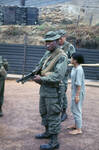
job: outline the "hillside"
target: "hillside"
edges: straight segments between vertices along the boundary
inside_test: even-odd
[[[0,26],[0,42],[3,43],[16,43],[23,44],[24,40],[24,34],[27,34],[28,40],[28,44],[36,45],[40,45],[45,43],[42,43],[42,38],[47,31],[51,30],[55,30],[64,29],[67,31],[68,35],[68,39],[72,41],[73,40],[78,42],[80,46],[80,47],[99,48],[99,16],[98,9],[90,8],[87,11],[84,7],[80,8],[79,6],[83,5],[79,2],[77,7],[76,2],[77,4],[78,0],[73,0],[72,2],[66,3],[55,5],[48,6],[40,8],[39,25],[31,26]],[[92,9],[93,9],[98,13],[95,13],[93,19],[92,26],[89,26],[89,20],[92,14]],[[79,26],[77,26],[78,17],[80,14]],[[99,1],[95,0],[97,4],[97,2]],[[83,2],[85,1],[83,0],[82,0]],[[40,0],[42,1],[44,0]],[[88,0],[90,1],[92,0]]]

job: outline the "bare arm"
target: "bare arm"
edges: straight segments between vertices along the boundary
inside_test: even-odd
[[[81,86],[77,86],[77,89],[75,99],[76,104],[79,102],[80,98],[79,98]]]

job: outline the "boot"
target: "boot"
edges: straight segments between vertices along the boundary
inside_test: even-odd
[[[0,117],[2,117],[3,116],[2,107],[0,105]]]
[[[59,148],[59,144],[57,139],[57,135],[51,135],[51,140],[48,144],[44,144],[40,146],[40,150],[51,150],[58,149]]]
[[[34,137],[37,139],[43,139],[50,138],[50,134],[48,132],[48,126],[45,127],[46,131],[44,133],[38,134]]]
[[[65,121],[68,117],[66,111],[66,109],[63,109],[61,117],[61,122]]]

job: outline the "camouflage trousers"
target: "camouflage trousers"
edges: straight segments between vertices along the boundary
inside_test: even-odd
[[[40,102],[39,107],[41,108],[39,108],[42,119],[42,125],[47,126],[48,128],[49,135],[50,134],[57,134],[61,131],[60,130],[61,116],[60,118],[61,107],[59,101],[59,99],[54,97],[55,98],[51,97],[42,97],[41,95],[40,100]]]
[[[4,79],[0,79],[0,106],[2,106],[4,101],[4,90],[5,80]]]
[[[61,102],[62,100],[62,110],[66,109],[64,110],[66,110],[68,106],[67,96],[66,91],[67,93],[67,85],[65,85],[62,91]]]

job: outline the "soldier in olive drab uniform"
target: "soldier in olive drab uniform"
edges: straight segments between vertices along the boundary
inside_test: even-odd
[[[8,68],[8,63],[4,58],[3,60],[1,55],[0,58],[0,117],[4,116],[3,115],[2,108],[4,100],[4,90],[5,80],[7,72],[6,71]]]
[[[66,31],[62,30],[60,30],[56,32],[62,37],[59,39],[59,44],[62,50],[67,54],[68,58],[68,65],[70,63],[70,59],[72,55],[75,51],[75,50],[74,46],[70,43],[66,41]],[[67,92],[68,78],[68,74],[69,74],[67,70],[64,81],[62,82],[64,82],[65,90],[64,96],[63,99],[63,108],[62,112],[61,119],[62,122],[66,120],[67,118],[67,113],[66,112],[68,104],[67,99],[66,90]]]
[[[40,84],[41,84],[40,91],[40,105],[39,103],[40,108],[40,112],[42,119],[42,125],[46,126],[45,127],[45,132],[41,134],[36,135],[36,137],[37,139],[50,138],[50,142],[48,144],[44,144],[40,146],[40,149],[43,150],[51,150],[59,147],[58,136],[58,135],[60,132],[60,126],[61,120],[60,113],[62,108],[61,107],[61,102],[62,92],[66,89],[62,89],[63,82],[62,81],[64,78],[66,73],[67,67],[67,59],[68,59],[66,55],[62,50],[58,48],[58,41],[60,37],[60,35],[56,35],[56,33],[52,31],[51,31],[47,33],[44,40],[45,40],[46,44],[47,52],[41,60],[39,64],[39,65],[41,64],[42,66],[41,75],[36,75],[34,79],[34,81]]]

